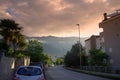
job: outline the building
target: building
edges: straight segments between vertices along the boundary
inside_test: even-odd
[[[91,49],[100,48],[100,39],[99,41],[100,37],[101,36],[96,35],[92,35],[89,39],[85,40],[85,46],[86,50],[85,48],[86,54],[86,56],[90,56],[90,53],[89,52]]]
[[[95,48],[100,50],[104,52],[105,54],[105,50],[104,41],[104,37],[102,31],[100,34],[96,39],[96,47]]]
[[[115,69],[118,69],[118,67],[120,71],[120,57],[119,59],[120,55],[120,12],[118,9],[117,11],[111,14],[107,15],[107,13],[104,13],[104,20],[103,21],[99,23],[99,27],[102,28],[103,28],[103,32],[101,33],[102,37],[104,43],[102,45],[104,46],[104,50],[106,53],[107,54],[108,54],[110,58],[110,62],[111,66],[115,66]]]

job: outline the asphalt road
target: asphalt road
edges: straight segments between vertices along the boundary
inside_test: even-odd
[[[113,79],[109,79],[95,76],[81,73],[76,72],[67,70],[65,69],[61,66],[57,66],[55,67],[51,67],[47,69],[47,76],[46,74],[47,80],[111,80]]]

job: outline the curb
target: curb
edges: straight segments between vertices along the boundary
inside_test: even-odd
[[[83,70],[70,68],[66,67],[63,67],[66,69],[77,72],[85,73],[86,74],[98,76],[108,78],[116,80],[120,80],[120,75],[107,73],[95,72]]]

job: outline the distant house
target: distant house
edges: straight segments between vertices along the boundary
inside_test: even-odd
[[[100,43],[99,40],[100,36],[96,35],[92,35],[89,39],[85,40],[85,46],[86,50],[85,48],[86,54],[86,56],[89,56],[90,55],[89,51],[92,49],[99,48],[100,47]]]
[[[107,13],[104,14],[104,19],[99,25],[100,28],[103,28],[103,32],[101,33],[103,41],[104,41],[104,44],[101,44],[104,46],[104,50],[106,53],[107,54],[110,56],[110,62],[111,66],[116,66],[114,67],[118,69],[119,67],[120,69],[120,11],[119,10],[114,13],[107,15]]]

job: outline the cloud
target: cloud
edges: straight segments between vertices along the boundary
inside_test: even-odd
[[[98,24],[101,20],[102,22],[102,16],[104,12],[108,12],[109,13],[117,9],[119,9],[120,5],[119,6],[120,2],[119,0],[0,0],[0,6],[1,4],[0,11],[0,18],[11,18],[15,20],[22,26],[24,27],[24,29],[23,33],[28,36],[43,36],[47,35],[64,36],[76,36],[78,35],[77,28],[76,24],[79,23],[81,28],[81,35],[84,36],[89,36],[93,34],[98,34],[100,30],[99,31]]]

